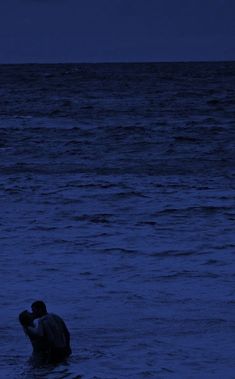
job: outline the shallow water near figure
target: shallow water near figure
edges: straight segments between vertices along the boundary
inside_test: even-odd
[[[28,364],[23,370],[19,377],[23,379],[43,379],[41,378],[58,379],[66,378],[75,379],[81,379],[82,377],[71,371],[69,363],[65,364],[64,362],[64,364],[56,365],[52,365],[37,367],[33,367],[32,365]]]
[[[234,255],[235,183],[234,152],[235,130],[234,126],[235,62],[199,63],[63,65],[48,65],[0,66],[0,204],[1,208],[0,233],[1,250],[0,255],[1,300],[0,319],[0,372],[8,379],[29,378],[113,379],[178,378],[234,379],[235,366],[234,323]],[[26,362],[31,353],[31,347],[18,322],[18,314],[38,299],[45,300],[49,312],[54,312],[63,318],[70,331],[73,354],[66,365],[37,369],[31,369]]]

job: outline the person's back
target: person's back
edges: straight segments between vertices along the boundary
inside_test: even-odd
[[[49,313],[48,314],[45,303],[41,301],[37,301],[32,304],[32,308],[33,314],[35,318],[36,327],[32,328],[32,327],[29,328],[31,333],[37,336],[43,337],[46,342],[48,349],[48,358],[49,362],[54,363],[60,362],[64,360],[71,354],[70,341],[70,334],[62,318],[54,314]]]
[[[66,326],[63,320],[59,316],[54,314],[49,313],[38,319],[38,327],[44,337],[47,341],[50,348],[51,361],[58,361],[62,360],[71,354],[70,341],[70,335]]]

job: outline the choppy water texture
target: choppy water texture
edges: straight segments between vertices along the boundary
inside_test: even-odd
[[[0,66],[0,159],[1,241],[0,264],[1,285],[0,368],[5,379],[52,379],[73,378],[94,379],[235,378],[235,335],[234,212],[235,63],[209,63],[72,65],[44,65]],[[37,298],[43,298],[51,311],[59,313],[66,321],[72,334],[73,356],[67,365],[51,368],[32,369],[27,363],[31,348],[18,324],[17,314]]]

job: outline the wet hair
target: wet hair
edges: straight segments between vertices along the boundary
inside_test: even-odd
[[[23,327],[27,327],[28,326],[32,323],[33,319],[33,314],[26,310],[22,312],[19,315],[19,321]]]
[[[39,300],[34,302],[33,302],[31,306],[32,309],[36,309],[38,311],[45,313],[47,313],[47,309],[45,303],[43,301]]]

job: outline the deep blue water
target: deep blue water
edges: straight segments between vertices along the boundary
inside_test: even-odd
[[[235,211],[234,207],[235,81],[235,62],[209,63],[110,64],[84,65],[0,65],[0,190],[1,212],[0,228],[1,326],[0,366],[5,378],[42,379],[82,378],[86,379],[155,378],[218,378],[235,379],[235,321],[234,252],[235,246],[234,227]],[[45,300],[50,311],[57,312],[66,320],[72,335],[73,355],[67,366],[52,368],[32,369],[27,363],[31,348],[18,323],[18,313],[39,298]]]

